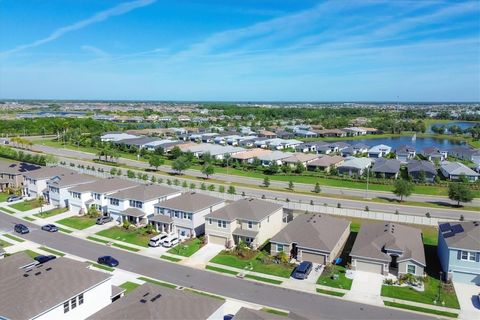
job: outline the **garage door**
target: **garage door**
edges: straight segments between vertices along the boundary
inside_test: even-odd
[[[81,209],[81,207],[79,206],[70,205],[70,211],[76,214],[79,214]]]
[[[453,272],[453,281],[463,283],[480,285],[480,276],[475,274],[459,272]]]
[[[226,245],[226,240],[228,240],[224,237],[217,236],[213,235],[209,235],[208,238],[208,242],[214,244],[216,244],[224,246]]]
[[[382,267],[384,267],[380,264],[372,263],[368,262],[364,262],[356,260],[356,270],[361,271],[363,271],[375,273],[382,274]]]
[[[321,264],[325,264],[326,260],[326,257],[327,256],[316,253],[302,251],[302,256],[301,254],[302,260],[303,261],[309,261],[313,263]]]

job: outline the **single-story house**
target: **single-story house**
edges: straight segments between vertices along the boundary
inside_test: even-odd
[[[450,180],[458,180],[463,175],[469,182],[473,182],[477,181],[480,176],[480,174],[471,169],[462,163],[458,162],[443,161],[441,164],[440,169],[444,177]]]
[[[318,170],[328,172],[330,172],[331,167],[336,168],[341,165],[344,161],[345,160],[343,157],[339,156],[323,156],[319,158],[312,161],[307,164],[307,169],[310,171],[314,171]]]
[[[320,264],[325,264],[333,262],[340,254],[350,234],[350,222],[346,220],[337,218],[324,214],[317,214],[301,214],[270,239],[271,247],[271,254],[276,255],[280,252],[285,252],[289,257],[298,261],[308,261]]]
[[[426,265],[425,253],[423,244],[422,233],[420,229],[395,223],[380,221],[382,222],[368,222],[362,224],[350,253],[352,270],[376,273],[384,275],[393,274],[398,276],[409,273],[418,276],[423,276]]]
[[[359,143],[357,143],[341,150],[340,153],[342,156],[343,157],[349,157],[354,156],[358,154],[362,154],[367,152],[369,148],[367,145]]]
[[[401,161],[402,163],[406,163],[408,160],[413,159],[416,155],[416,151],[415,147],[407,145],[403,145],[395,149],[395,151],[396,159]]]
[[[102,142],[116,142],[121,140],[132,139],[138,138],[139,136],[131,134],[120,132],[110,132],[102,135],[100,138]]]
[[[376,159],[372,168],[371,171],[378,176],[383,176],[386,178],[390,178],[397,179],[399,174],[401,162],[399,160],[395,159],[389,159],[379,158],[381,159]]]
[[[447,159],[448,153],[446,150],[440,150],[439,148],[433,147],[428,147],[423,150],[422,155],[429,161],[439,161],[439,162],[443,161]]]
[[[257,157],[260,161],[263,166],[268,166],[272,163],[274,162],[280,165],[284,159],[288,158],[294,154],[289,152],[275,151],[270,152],[272,153],[262,154],[258,155]]]
[[[289,166],[294,167],[300,163],[306,167],[308,164],[317,159],[318,159],[318,155],[313,154],[295,153],[293,155],[289,157],[282,160],[282,163]]]
[[[258,136],[260,137],[264,137],[268,139],[270,139],[277,138],[277,134],[274,132],[266,130],[259,130],[258,132]]]
[[[345,160],[345,162],[338,166],[338,173],[341,174],[346,174],[350,176],[355,175],[362,175],[365,170],[371,166],[372,162],[372,160],[368,158],[360,158],[350,157]]]
[[[435,178],[437,174],[437,170],[432,162],[424,160],[409,160],[407,163],[407,170],[408,174],[412,179],[414,181],[419,181],[424,174],[425,181],[430,183],[434,182]]]
[[[366,135],[367,133],[367,132],[364,128],[356,127],[347,127],[342,129],[350,136],[355,136]]]
[[[325,129],[323,130],[317,130],[315,131],[319,136],[324,137],[345,137],[347,136],[347,132],[343,131],[345,130],[335,129]]]
[[[455,146],[450,149],[449,152],[450,155],[458,159],[470,161],[474,162],[475,158],[480,157],[480,150],[476,149],[473,149],[467,146]]]
[[[262,155],[266,155],[272,153],[272,151],[267,149],[255,148],[254,149],[250,149],[234,154],[231,158],[232,160],[244,163],[251,163],[253,162],[255,158],[257,158]]]

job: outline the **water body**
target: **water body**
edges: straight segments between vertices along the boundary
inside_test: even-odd
[[[403,145],[410,145],[416,148],[417,152],[422,150],[428,147],[437,147],[441,149],[448,149],[454,146],[463,145],[466,143],[464,142],[446,139],[435,138],[427,137],[429,138],[418,137],[412,141],[412,136],[402,136],[400,137],[380,138],[376,138],[353,140],[342,140],[342,142],[352,144],[361,143],[366,145],[370,147],[377,145],[382,144],[389,146],[393,149]]]
[[[480,122],[476,122],[458,121],[453,121],[449,122],[446,122],[442,123],[432,124],[428,126],[426,132],[428,133],[432,133],[432,129],[431,131],[432,126],[436,125],[439,126],[444,125],[447,127],[454,126],[454,125],[458,126],[463,130],[467,129],[476,125],[476,124],[480,124]]]

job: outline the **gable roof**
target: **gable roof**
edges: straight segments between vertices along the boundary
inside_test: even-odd
[[[312,161],[308,163],[308,166],[326,167],[330,167],[328,166],[333,165],[344,162],[345,159],[343,157],[335,155],[336,156],[324,156]]]
[[[362,158],[350,157],[342,164],[339,167],[351,168],[362,169],[362,170],[370,166],[372,162],[373,161],[369,158]]]
[[[70,191],[78,192],[82,193],[83,192],[93,192],[101,194],[106,193],[113,192],[134,187],[140,184],[125,179],[121,179],[116,177],[108,177],[110,178],[101,179],[97,181],[76,186],[70,189]]]
[[[149,184],[147,185],[143,184],[138,185],[138,186],[117,192],[108,197],[119,199],[128,200],[151,201],[159,198],[174,194],[180,192],[179,190],[172,188],[155,184]]]
[[[230,221],[237,219],[242,219],[256,221],[261,221],[275,212],[283,208],[283,206],[272,202],[251,198],[245,198],[236,201],[205,216],[205,218],[215,218],[222,219]]]
[[[480,251],[480,223],[477,221],[464,221],[462,222],[439,222],[439,231],[442,235],[445,241],[450,248],[465,249],[469,250]]]
[[[43,167],[40,166],[23,162],[13,162],[1,161],[0,159],[0,173],[5,173],[17,175],[23,174],[35,171]]]
[[[324,214],[301,214],[292,221],[273,237],[270,241],[285,244],[297,243],[298,247],[308,248],[320,251],[331,252],[335,247],[343,234],[350,227],[350,222],[346,220],[332,217]]]
[[[127,295],[119,299],[93,315],[87,319],[111,320],[128,319],[133,319],[154,320],[158,319],[173,320],[188,320],[207,319],[223,305],[224,301],[210,297],[189,292],[182,290],[173,289],[147,283],[145,283],[131,292]]]
[[[458,162],[443,161],[441,164],[441,169],[448,173],[450,175],[461,175],[463,174],[467,176],[480,176],[480,174],[474,171],[462,163]]]
[[[401,251],[402,253],[398,259],[398,262],[411,259],[424,266],[426,263],[421,230],[416,228],[411,227],[395,223],[383,222],[368,222],[362,224],[354,244],[351,251],[350,256],[355,257],[369,258],[389,262],[392,258],[385,252],[388,250]]]
[[[77,172],[71,169],[60,167],[55,167],[57,166],[53,167],[40,167],[39,169],[26,172],[24,175],[25,177],[30,178],[35,180],[44,179],[49,179],[55,176],[57,176],[76,173]]]
[[[434,164],[429,161],[423,160],[409,160],[407,163],[407,170],[409,173],[414,172],[420,172],[422,171],[426,173],[430,173],[436,175],[437,171],[434,165]]]
[[[72,173],[68,173],[61,175],[52,177],[52,179],[48,180],[47,183],[48,186],[53,186],[59,188],[71,187],[74,186],[86,183],[94,182],[100,180],[95,177],[83,174],[81,174],[74,172],[70,172]]]
[[[318,158],[318,155],[312,154],[298,153],[294,153],[293,155],[287,158],[282,160],[283,162],[290,163],[301,163],[311,161]]]
[[[207,195],[196,192],[189,192],[181,195],[159,203],[155,204],[155,207],[168,208],[168,209],[179,210],[186,212],[194,213],[205,209],[225,201],[222,199]]]
[[[378,173],[390,173],[395,174],[399,172],[401,163],[399,160],[395,159],[382,159],[384,158],[376,160],[373,166],[372,171]]]

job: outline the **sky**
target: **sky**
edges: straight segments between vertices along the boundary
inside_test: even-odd
[[[438,102],[447,101],[480,102],[480,1],[394,0],[321,1],[277,0],[206,1],[126,0],[0,0],[0,99],[78,99],[216,101],[407,101]]]

